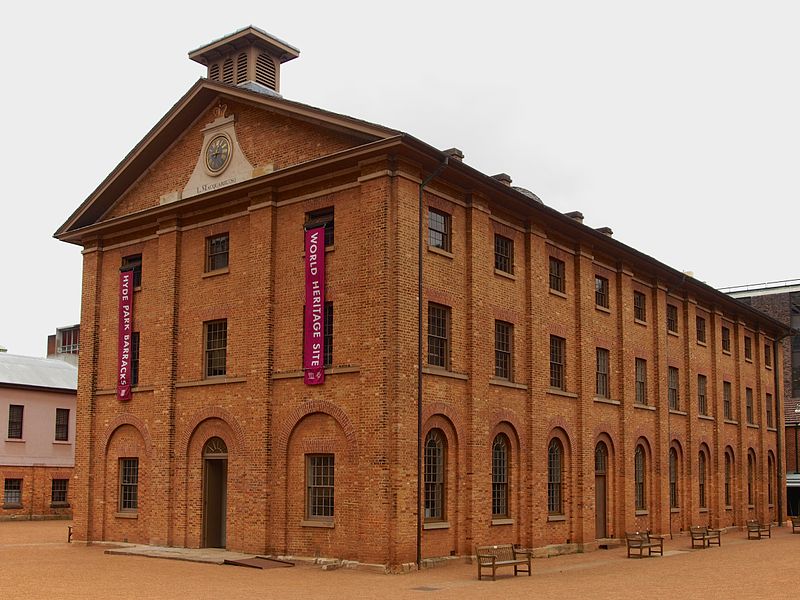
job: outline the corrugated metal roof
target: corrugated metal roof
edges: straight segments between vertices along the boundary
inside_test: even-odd
[[[23,356],[4,353],[0,353],[0,384],[5,385],[33,386],[47,388],[77,390],[77,382],[78,368],[64,361],[52,359]]]

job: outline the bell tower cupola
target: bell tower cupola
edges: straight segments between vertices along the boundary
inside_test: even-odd
[[[249,26],[207,44],[189,53],[189,58],[208,67],[207,79],[243,87],[266,94],[280,95],[280,65],[299,56],[298,49],[258,28]]]

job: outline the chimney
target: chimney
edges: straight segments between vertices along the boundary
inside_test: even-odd
[[[572,218],[572,219],[577,221],[582,224],[584,220],[584,216],[581,212],[577,211],[571,211],[573,212],[565,213],[565,216]]]
[[[450,158],[457,161],[462,162],[464,157],[463,152],[459,149],[454,147],[445,150],[442,152]]]
[[[280,65],[299,56],[299,50],[264,31],[253,26],[249,26],[207,44],[189,53],[189,58],[208,67],[207,79],[238,86],[269,95],[280,95]]]
[[[601,228],[596,228],[596,232],[597,231],[612,238],[613,235],[613,230],[609,227],[599,227]]]
[[[501,173],[497,174],[492,176],[492,177],[507,186],[511,186],[512,179],[511,179],[510,175],[509,175],[505,173]]]

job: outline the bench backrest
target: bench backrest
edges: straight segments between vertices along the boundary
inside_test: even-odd
[[[513,544],[499,544],[501,545],[481,546],[477,546],[477,554],[488,555],[495,555],[498,561],[509,560],[514,560]]]
[[[706,535],[708,534],[708,528],[709,527],[700,525],[701,526],[691,526],[690,531],[691,529],[691,533],[695,534]]]

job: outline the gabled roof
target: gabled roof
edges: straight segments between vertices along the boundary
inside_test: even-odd
[[[201,78],[187,92],[145,136],[53,235],[58,238],[69,231],[90,225],[97,221],[152,164],[210,105],[220,95],[262,107],[281,114],[361,137],[366,143],[399,135],[399,131],[375,124],[279,97],[260,93],[241,87]]]
[[[64,361],[59,360],[24,356],[4,353],[0,353],[0,386],[5,387],[37,388],[76,391],[78,368]]]

